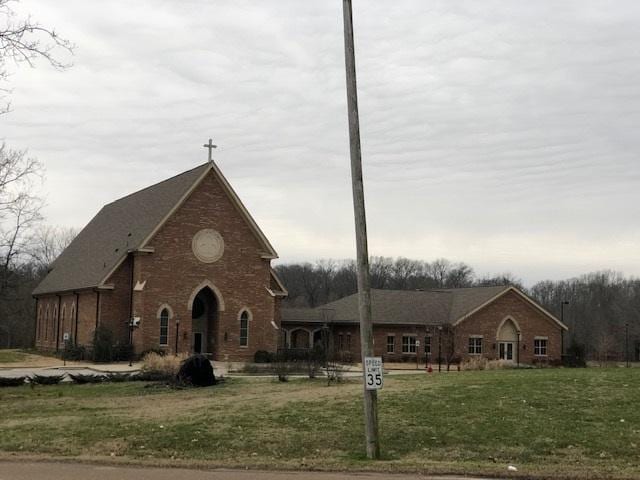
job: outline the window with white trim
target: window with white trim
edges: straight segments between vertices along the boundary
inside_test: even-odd
[[[416,335],[402,335],[402,353],[416,354],[417,349],[416,342]]]
[[[468,353],[472,355],[477,355],[482,354],[482,340],[483,340],[481,336],[473,336],[469,337],[469,346]]]
[[[248,334],[249,318],[249,314],[245,309],[240,316],[240,346],[248,346]]]
[[[535,338],[534,341],[534,355],[537,356],[546,356],[547,354],[547,339],[545,338]]]
[[[395,336],[393,335],[388,335],[387,338],[387,346],[386,350],[388,354],[393,354],[395,350]]]
[[[160,318],[160,327],[159,344],[162,346],[167,346],[168,344],[169,317],[169,312],[167,308],[165,308],[161,311]]]

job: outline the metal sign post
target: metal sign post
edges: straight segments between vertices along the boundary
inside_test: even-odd
[[[383,363],[381,357],[365,357],[364,367],[365,381],[365,390],[378,390],[383,388]]]

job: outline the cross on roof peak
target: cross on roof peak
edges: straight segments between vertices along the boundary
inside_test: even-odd
[[[202,146],[208,149],[208,161],[211,162],[213,161],[212,157],[212,153],[213,149],[217,148],[217,145],[212,144],[212,140],[211,137],[208,141],[208,143]]]

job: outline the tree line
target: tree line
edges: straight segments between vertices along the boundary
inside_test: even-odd
[[[590,273],[573,279],[554,281],[542,281],[526,289],[521,280],[509,273],[492,276],[478,276],[468,264],[440,259],[430,262],[404,258],[370,257],[371,287],[377,289],[418,290],[479,286],[510,285],[517,287],[558,318],[562,318],[569,328],[565,338],[565,347],[573,343],[584,347],[589,358],[604,361],[625,359],[628,350],[630,358],[637,359],[640,351],[640,279],[627,278],[617,272],[607,271]],[[355,293],[357,288],[356,263],[351,260],[320,260],[314,263],[279,264],[275,269],[289,291],[289,296],[285,301],[285,307],[315,307]]]
[[[34,304],[31,293],[46,272],[50,264],[76,234],[76,230],[45,226],[42,211],[44,201],[38,194],[38,186],[44,174],[44,165],[25,150],[11,149],[0,137],[0,347],[32,347],[35,328],[34,317]],[[12,69],[24,65],[34,67],[38,61],[43,61],[55,69],[63,70],[71,65],[63,59],[74,51],[74,44],[60,36],[53,29],[36,22],[31,16],[20,16],[14,10],[15,0],[0,0],[0,117],[11,113],[12,107],[9,97],[11,90],[10,82]]]

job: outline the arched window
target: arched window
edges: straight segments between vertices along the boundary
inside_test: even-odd
[[[67,333],[66,327],[65,322],[66,324],[66,306],[67,305],[63,304],[61,309],[60,318],[60,331],[61,335],[60,337],[63,342],[64,340],[64,334]]]
[[[37,337],[39,340],[42,339],[43,334],[42,329],[42,318],[43,320],[42,306],[39,306],[38,310],[38,314],[37,325],[38,323],[37,332]]]
[[[49,306],[47,306],[45,312],[44,328],[45,336],[45,341],[48,340],[49,320]]]
[[[74,330],[73,327],[75,324],[75,330],[77,330],[76,311],[76,305],[74,301],[71,306],[70,314],[69,319],[69,326],[71,338],[72,342],[76,342],[75,336],[77,331],[73,331],[73,335],[70,331]]]
[[[248,346],[248,330],[250,316],[248,310],[243,310],[240,316],[240,346]]]
[[[168,345],[168,341],[169,319],[169,312],[167,308],[164,308],[160,315],[160,336],[159,343],[162,347]]]

